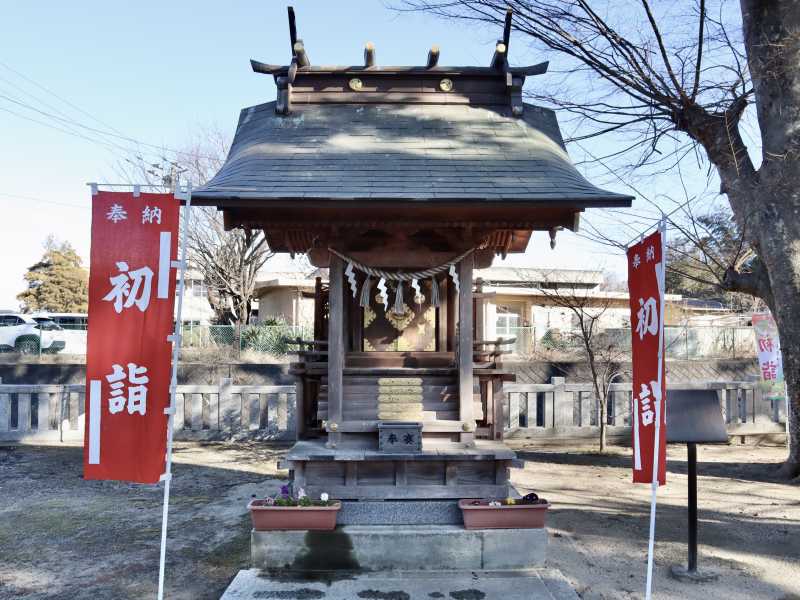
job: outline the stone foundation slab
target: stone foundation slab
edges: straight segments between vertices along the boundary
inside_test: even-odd
[[[358,571],[389,571],[394,570],[427,571],[522,570],[544,565],[546,556],[547,534],[546,529],[466,530],[456,525],[349,525],[329,532],[315,531],[253,531],[251,535],[251,560],[254,568],[295,572]]]

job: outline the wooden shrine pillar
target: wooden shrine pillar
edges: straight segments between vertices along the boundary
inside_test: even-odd
[[[336,447],[341,438],[340,428],[342,420],[343,372],[345,355],[344,344],[344,292],[343,288],[344,270],[344,262],[337,256],[331,253],[329,272],[329,301],[328,336],[328,447]]]
[[[458,312],[458,302],[455,291],[455,287],[452,281],[449,277],[445,277],[445,306],[446,334],[447,344],[445,349],[449,352],[456,352],[456,319]]]
[[[325,339],[324,326],[324,319],[322,283],[321,277],[316,277],[315,281],[314,302],[314,340],[321,340]]]
[[[461,442],[473,445],[475,424],[474,411],[473,386],[473,298],[472,290],[473,282],[473,255],[469,254],[458,265],[459,288],[458,295],[458,317],[459,321],[458,352],[459,417],[465,429],[460,435]]]
[[[485,315],[485,303],[483,291],[483,279],[479,277],[475,283],[476,292],[477,296],[474,301],[473,314],[473,319],[474,339],[481,341],[487,340],[484,329]]]

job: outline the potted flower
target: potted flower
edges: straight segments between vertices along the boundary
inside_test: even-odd
[[[252,499],[248,505],[254,529],[258,531],[283,530],[333,530],[336,525],[337,514],[341,507],[341,502],[332,500],[326,493],[321,494],[319,500],[312,500],[301,487],[295,498],[290,494],[289,486],[284,485],[276,496],[268,496],[262,499]]]
[[[543,528],[545,524],[546,513],[550,506],[547,500],[540,498],[535,493],[531,493],[518,500],[511,498],[500,500],[463,499],[458,502],[462,512],[464,523],[466,529],[502,529],[525,528]]]

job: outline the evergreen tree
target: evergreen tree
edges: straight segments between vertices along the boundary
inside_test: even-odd
[[[27,283],[28,288],[17,296],[21,303],[24,311],[74,312],[85,313],[88,309],[88,271],[83,268],[81,259],[68,242],[60,242],[51,234],[44,243],[45,251],[41,259],[29,268],[24,277]]]

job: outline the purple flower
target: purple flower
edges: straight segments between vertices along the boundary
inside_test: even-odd
[[[289,486],[287,485],[282,485],[280,491],[281,495],[285,497],[289,497]]]

